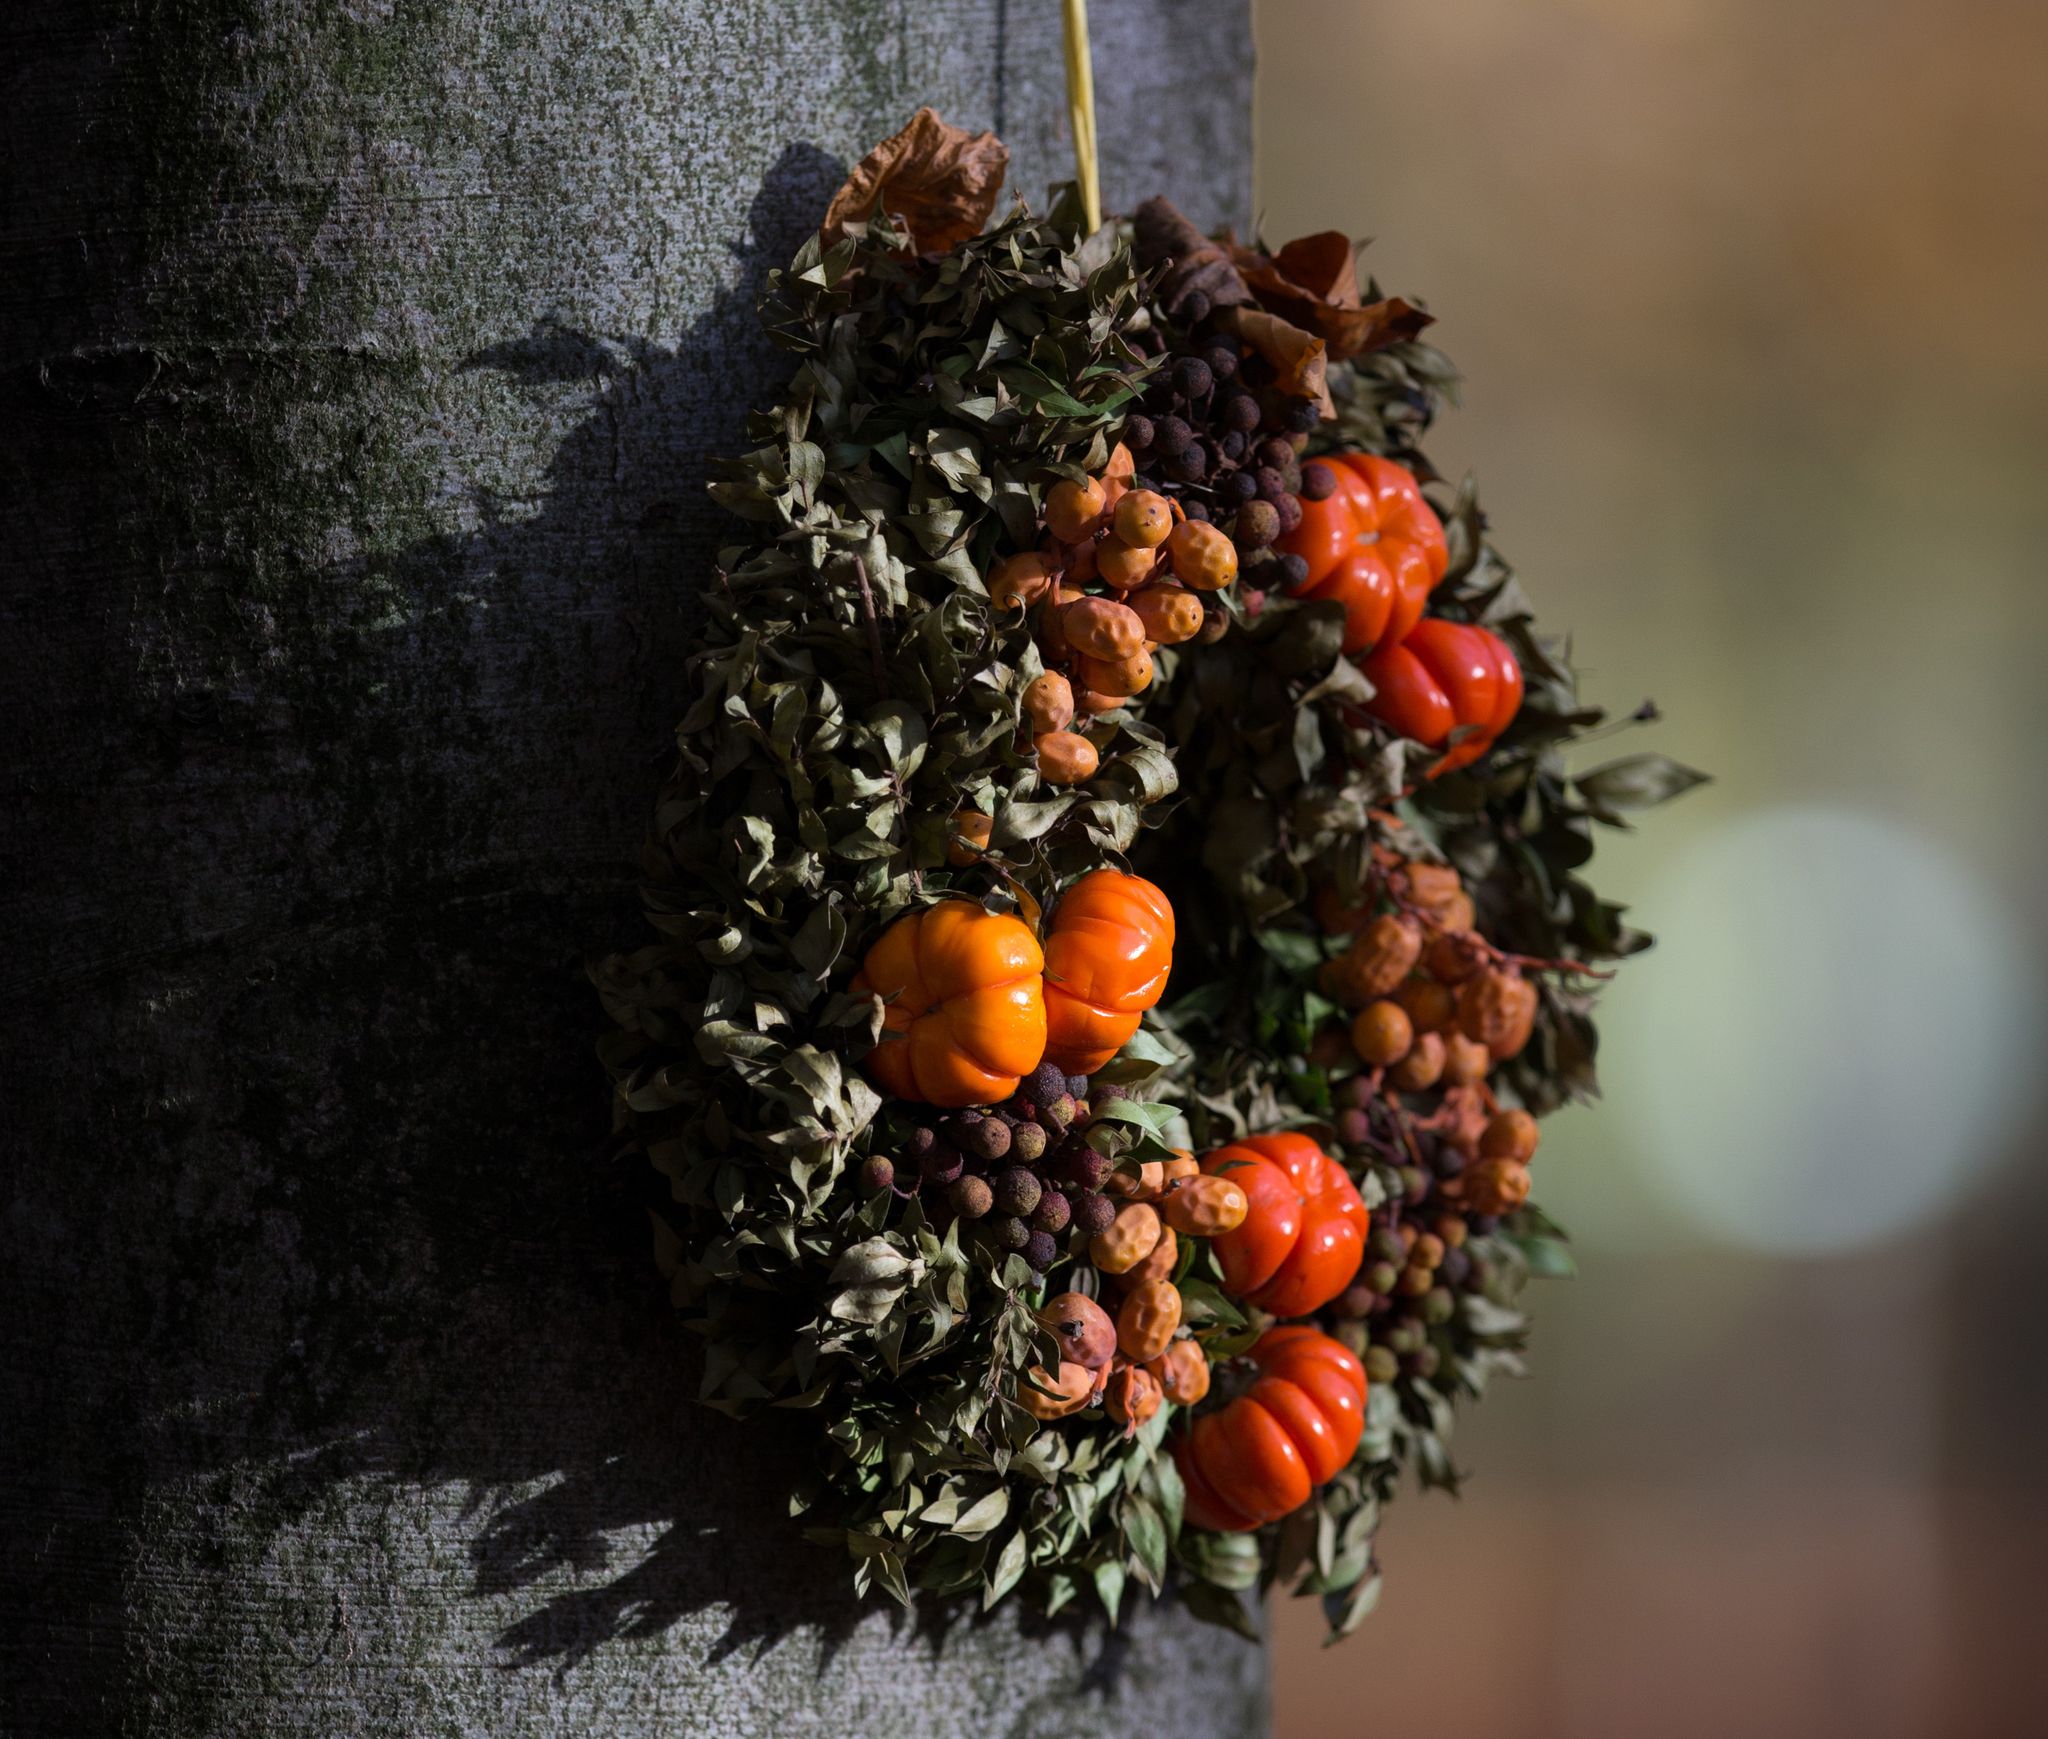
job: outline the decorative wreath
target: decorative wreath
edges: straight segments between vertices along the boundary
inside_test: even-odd
[[[1581,879],[1593,833],[1699,777],[1649,755],[1568,776],[1563,752],[1602,723],[1485,535],[1473,487],[1444,481],[1418,445],[1454,377],[1419,307],[1359,284],[1352,243],[1330,232],[1271,249],[1203,235],[1161,198],[1097,225],[1072,191],[990,223],[1007,155],[924,112],[859,166],[791,267],[770,277],[763,320],[797,370],[712,490],[750,537],[722,553],[647,856],[645,903],[658,939],[599,968],[621,1133],[659,1180],[653,1236],[678,1309],[704,1340],[703,1399],[723,1410],[806,1409],[817,1424],[817,1476],[795,1498],[812,1537],[849,1553],[860,1590],[1031,1597],[1051,1613],[1089,1591],[1113,1616],[1132,1582],[1248,1632],[1242,1592],[1272,1585],[1320,1595],[1339,1635],[1372,1606],[1378,1517],[1405,1470],[1448,1487],[1453,1409],[1520,1362],[1525,1281],[1571,1270],[1562,1234],[1528,1198],[1541,1114],[1594,1088],[1593,980],[1648,941]]]

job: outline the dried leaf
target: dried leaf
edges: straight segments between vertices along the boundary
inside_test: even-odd
[[[850,174],[829,205],[820,233],[827,247],[839,241],[849,229],[865,223],[878,208],[900,222],[917,252],[944,253],[980,232],[994,208],[1009,166],[1007,147],[991,132],[972,134],[944,122],[931,107],[923,107],[901,131],[873,149]]]
[[[1324,340],[1262,309],[1239,306],[1228,310],[1221,323],[1262,356],[1276,370],[1276,384],[1284,394],[1316,399],[1324,417],[1329,417],[1335,411],[1327,383],[1327,349]]]
[[[1233,249],[1233,262],[1261,307],[1324,339],[1331,361],[1344,361],[1387,345],[1412,339],[1432,322],[1432,317],[1399,297],[1362,305],[1354,245],[1342,232],[1326,231],[1291,241],[1272,257],[1243,247]]]

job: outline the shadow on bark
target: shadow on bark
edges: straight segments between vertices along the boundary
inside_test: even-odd
[[[853,1599],[844,1562],[803,1539],[786,1506],[805,1448],[802,1423],[775,1418],[741,1427],[693,1404],[693,1363],[655,1282],[631,1178],[609,1170],[604,1083],[591,1053],[599,1015],[580,957],[640,938],[629,870],[664,762],[691,635],[691,601],[723,531],[701,489],[706,454],[729,449],[782,368],[752,313],[767,268],[787,261],[842,175],[837,161],[802,145],[786,151],[757,196],[724,293],[674,348],[597,336],[551,320],[465,360],[548,402],[590,394],[551,460],[539,504],[486,500],[474,532],[434,537],[333,581],[345,619],[300,656],[291,738],[269,752],[307,756],[290,791],[332,869],[325,894],[273,913],[269,931],[223,948],[208,968],[224,988],[187,1038],[198,1079],[136,1153],[163,1159],[168,1193],[194,1184],[231,1203],[214,1238],[177,1249],[154,1288],[161,1363],[131,1380],[135,1414],[153,1420],[117,1488],[215,1481],[217,1507],[179,1550],[277,1548],[298,1525],[325,1531],[333,1503],[370,1503],[427,1530],[468,1555],[471,1595],[495,1613],[530,1602],[495,1638],[506,1666],[572,1668],[618,1641],[658,1636],[715,1606],[726,1621],[707,1658],[763,1652],[799,1628],[821,1638],[821,1667],[880,1603]],[[264,696],[216,695],[159,747],[167,778],[262,747]],[[937,1648],[964,1612],[938,1609],[890,1619]],[[1121,1644],[1090,1653],[1089,1683],[1113,1689]]]

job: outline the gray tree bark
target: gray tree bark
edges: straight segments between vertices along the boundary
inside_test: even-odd
[[[1260,1653],[1161,1609],[1123,1631],[896,1615],[849,1601],[843,1563],[800,1540],[783,1512],[800,1441],[704,1413],[640,1252],[605,1237],[605,1101],[581,956],[637,938],[631,883],[713,536],[701,475],[777,374],[750,313],[763,270],[792,252],[849,162],[923,103],[1009,139],[1022,189],[1070,174],[1053,0],[32,0],[0,10],[4,108],[0,722],[8,786],[0,864],[0,1146],[8,1214],[0,1320],[5,1506],[0,1726],[10,1733],[319,1734],[1243,1734],[1264,1728]],[[1108,198],[1124,206],[1157,189],[1212,220],[1248,218],[1250,40],[1245,0],[1118,0],[1095,9]]]

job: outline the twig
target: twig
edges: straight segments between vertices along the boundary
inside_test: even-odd
[[[874,677],[878,692],[886,690],[884,653],[875,601],[864,559],[856,554],[853,560],[859,588]]]

